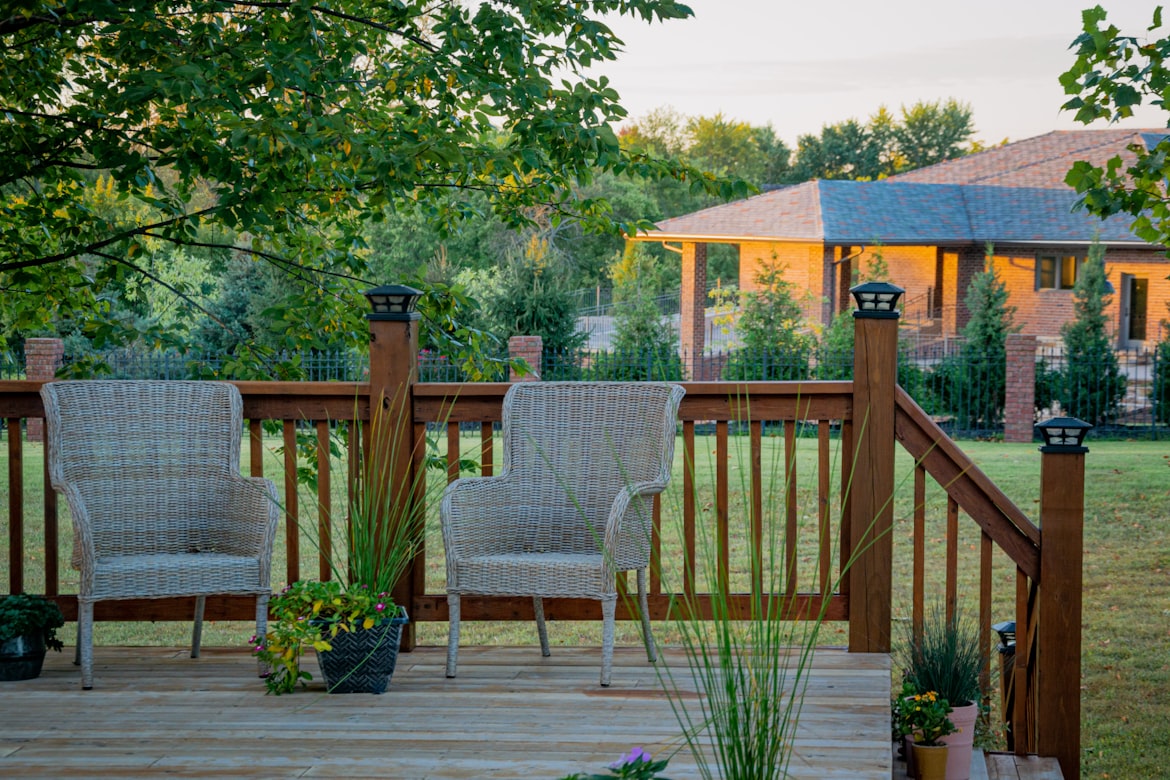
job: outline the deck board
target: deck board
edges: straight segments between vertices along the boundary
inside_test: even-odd
[[[598,687],[599,649],[555,647],[552,658],[542,658],[536,648],[462,648],[458,679],[444,679],[445,648],[421,648],[402,654],[389,691],[383,695],[328,696],[318,680],[292,696],[266,696],[247,651],[207,648],[197,661],[174,649],[95,647],[95,690],[82,692],[70,652],[50,654],[39,680],[0,684],[0,776],[141,777],[384,777],[412,780],[483,778],[558,778],[572,772],[596,772],[634,746],[642,746],[659,756],[678,750],[680,730],[654,670],[639,648],[617,648],[611,688]],[[793,778],[891,778],[888,701],[889,657],[823,649],[816,654],[790,769]],[[676,780],[699,776],[685,749],[671,759],[668,775]],[[685,695],[694,696],[681,653],[664,652]],[[306,667],[320,678],[313,661]]]

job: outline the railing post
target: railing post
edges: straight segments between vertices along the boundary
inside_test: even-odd
[[[850,289],[859,307],[854,312],[854,451],[850,484],[851,496],[849,594],[849,648],[851,652],[890,652],[892,598],[892,539],[895,437],[894,427],[897,368],[898,322],[897,300],[904,290],[888,283],[870,282]]]
[[[1064,780],[1080,780],[1080,751],[1083,549],[1085,448],[1082,443],[1089,424],[1070,418],[1058,418],[1037,425],[1046,443],[1041,447],[1040,550],[1040,583],[1038,601],[1036,708],[1036,750],[1039,755],[1057,757]]]
[[[387,453],[394,459],[382,472],[389,478],[389,484],[381,487],[378,494],[390,496],[392,491],[412,491],[416,483],[414,472],[413,386],[418,376],[418,322],[420,315],[412,309],[420,291],[399,285],[388,285],[366,292],[375,310],[367,316],[370,332],[370,368],[369,387],[371,451]],[[416,581],[414,569],[419,563],[416,557],[392,592],[395,602],[413,613]],[[409,652],[415,645],[414,623],[402,626],[401,650]],[[406,506],[406,497],[392,495],[391,506]]]

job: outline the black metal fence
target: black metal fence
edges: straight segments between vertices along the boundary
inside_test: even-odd
[[[25,357],[23,351],[18,348],[6,351],[0,351],[0,379],[12,380],[25,379]]]
[[[1170,434],[1170,345],[1167,341],[1154,350],[1133,349],[1070,357],[1059,347],[1044,347],[1036,353],[1034,421],[1052,416],[1071,415],[1096,425],[1095,436],[1152,437]],[[619,352],[579,350],[562,353],[545,353],[539,373],[542,380],[597,381],[675,381],[840,380],[852,378],[852,353],[810,349],[788,353],[733,351],[706,354],[690,366],[673,350]],[[994,437],[1002,434],[1008,368],[1002,356],[988,357],[969,353],[959,340],[928,345],[903,344],[899,362],[899,383],[950,435],[958,437]],[[351,350],[267,355],[258,367],[228,355],[118,350],[97,354],[65,355],[65,375],[119,378],[156,378],[297,379],[313,381],[362,381],[368,378],[368,356]],[[500,381],[506,379],[506,354],[495,356],[495,370],[470,372],[456,360],[424,350],[418,358],[421,382]],[[23,352],[15,350],[0,353],[0,379],[20,379],[25,377]]]

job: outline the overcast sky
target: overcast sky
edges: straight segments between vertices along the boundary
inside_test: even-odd
[[[1070,112],[1059,111],[1065,99],[1057,78],[1075,59],[1067,47],[1081,31],[1080,9],[1099,0],[980,0],[970,3],[936,0],[691,0],[692,19],[650,25],[630,19],[618,19],[611,25],[627,45],[624,54],[604,69],[633,119],[661,106],[671,106],[686,116],[722,114],[757,125],[771,123],[781,138],[794,147],[798,134],[818,133],[822,125],[854,118],[865,120],[883,104],[895,112],[918,101],[954,98],[972,105],[977,139],[988,143],[1026,138],[1057,129],[1078,129]],[[1156,3],[1137,0],[1100,0],[1111,20],[1126,34],[1144,36]],[[1147,108],[1125,126],[1164,128],[1170,115]]]

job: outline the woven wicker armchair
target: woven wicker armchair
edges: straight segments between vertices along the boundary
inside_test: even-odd
[[[99,381],[52,382],[41,387],[46,419],[49,470],[52,486],[68,501],[74,529],[73,566],[81,571],[78,602],[78,656],[84,689],[93,688],[93,607],[96,601],[196,596],[191,656],[198,658],[205,596],[223,594],[256,596],[257,637],[265,635],[272,551],[279,513],[274,486],[268,480],[243,478],[238,471],[243,407],[237,388],[227,383],[175,381]]]
[[[535,382],[515,384],[506,394],[503,410],[504,465],[499,477],[459,479],[446,488],[441,505],[450,621],[446,676],[455,677],[459,637],[460,599],[464,595],[532,596],[543,656],[550,655],[542,599],[560,597],[590,598],[601,601],[603,620],[602,686],[608,686],[611,675],[618,572],[636,570],[644,640],[650,662],[656,659],[647,610],[646,573],[650,558],[652,496],[663,491],[670,480],[678,406],[684,392],[680,386],[662,383]]]

